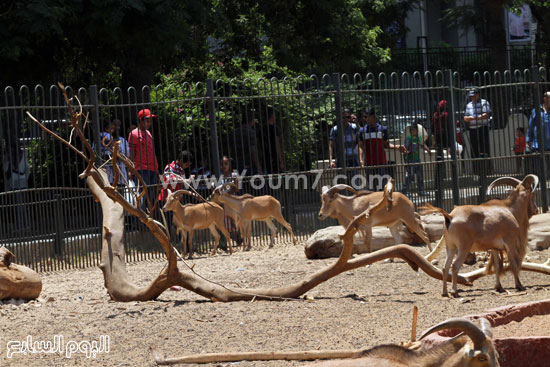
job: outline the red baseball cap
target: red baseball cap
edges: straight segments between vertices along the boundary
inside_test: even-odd
[[[152,112],[148,109],[143,109],[138,112],[138,119],[149,118],[157,118],[157,116],[151,113]]]

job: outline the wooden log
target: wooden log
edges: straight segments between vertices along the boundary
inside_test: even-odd
[[[7,248],[3,247],[0,250],[0,300],[12,298],[19,298],[28,300],[35,299],[40,295],[42,288],[42,283],[38,274],[33,270],[27,267],[13,263],[15,256]]]
[[[154,348],[150,348],[157,365],[168,365],[190,363],[210,363],[227,362],[248,361],[271,360],[307,360],[351,358],[357,356],[362,350],[321,350],[299,351],[270,351],[259,352],[213,353],[197,354],[180,357],[166,358],[158,351]]]

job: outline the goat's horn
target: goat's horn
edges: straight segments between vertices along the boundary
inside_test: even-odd
[[[528,186],[531,186],[531,191],[535,191],[539,183],[539,177],[533,174],[528,174],[521,182],[521,183],[524,187],[528,188]]]
[[[438,331],[449,329],[455,329],[463,332],[470,337],[474,345],[474,349],[478,350],[482,349],[483,345],[487,338],[486,334],[471,321],[466,319],[460,318],[453,318],[436,325],[424,332],[420,339],[424,338],[428,335]]]
[[[394,190],[394,179],[392,178],[389,179],[384,188],[384,194],[387,198],[390,203],[392,201],[392,197]]]
[[[222,186],[225,186],[225,188],[232,187],[233,187],[238,190],[239,189],[237,185],[233,182],[229,182],[227,183],[226,183]]]
[[[485,318],[481,318],[479,319],[482,332],[488,337],[491,338],[493,337],[492,328],[492,327],[489,321]]]
[[[223,187],[225,184],[222,184],[218,186],[213,189],[213,192],[220,191]]]
[[[515,187],[522,182],[513,177],[503,177],[495,179],[488,187],[487,190],[487,195],[489,195],[494,187],[499,186],[508,185],[514,187]]]
[[[326,193],[329,191],[329,186],[323,186],[321,190],[321,194],[325,194]]]
[[[339,184],[332,187],[327,191],[327,195],[331,196],[335,194],[335,193],[343,190],[347,190],[352,192],[355,194],[358,192],[352,187],[348,185],[344,184]]]
[[[196,194],[191,192],[187,190],[178,190],[173,193],[174,196],[180,196],[184,194],[186,194],[192,196],[196,196]]]

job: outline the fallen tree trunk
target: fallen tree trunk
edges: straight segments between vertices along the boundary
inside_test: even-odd
[[[17,298],[29,300],[38,298],[42,289],[42,283],[38,274],[33,270],[27,267],[13,263],[15,256],[7,248],[3,247],[0,250],[0,300],[12,298]]]
[[[190,363],[211,363],[226,362],[272,360],[307,360],[330,359],[336,359],[351,358],[356,356],[363,350],[320,350],[298,351],[245,352],[225,353],[213,353],[197,354],[180,357],[167,358],[154,348],[150,348],[157,365],[168,365]]]

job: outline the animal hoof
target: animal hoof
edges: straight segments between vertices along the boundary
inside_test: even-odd
[[[504,293],[505,291],[505,290],[502,286],[500,287],[495,287],[495,290],[500,293]]]

